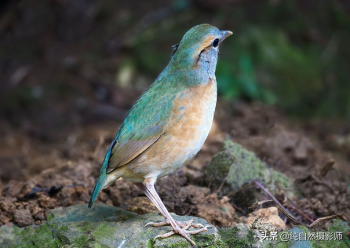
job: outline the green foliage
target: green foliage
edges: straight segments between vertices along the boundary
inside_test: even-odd
[[[346,24],[350,23],[350,18],[339,4],[333,4],[329,2],[318,3],[311,13],[303,9],[304,5],[299,3],[286,2],[282,1],[274,6],[267,2],[260,4],[258,14],[250,19],[240,11],[236,11],[231,15],[236,17],[235,21],[241,25],[234,32],[234,39],[229,39],[224,46],[224,50],[218,63],[217,74],[219,93],[229,99],[243,98],[262,101],[269,104],[276,103],[291,114],[299,116],[315,117],[322,116],[350,118],[350,85],[348,81],[350,69],[349,65],[350,51],[349,47],[350,37],[349,33],[345,28]]]
[[[229,53],[233,53],[229,57],[235,57],[233,61],[223,60],[218,66],[218,70],[219,92],[225,96],[232,99],[242,97],[255,100],[259,100],[269,104],[274,104],[277,100],[280,105],[288,110],[295,111],[301,111],[295,108],[300,103],[308,100],[312,96],[321,92],[322,88],[322,82],[321,67],[315,55],[312,51],[305,51],[294,45],[289,41],[284,33],[277,30],[266,28],[251,27],[242,31],[237,40],[231,40]]]

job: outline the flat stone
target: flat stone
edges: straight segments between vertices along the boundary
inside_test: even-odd
[[[161,239],[153,240],[157,235],[164,234],[172,230],[171,226],[155,227],[144,227],[147,222],[159,222],[164,220],[163,216],[157,213],[153,213],[141,215],[115,207],[101,204],[97,204],[90,210],[85,204],[55,209],[51,212],[47,222],[39,226],[29,226],[25,228],[2,226],[0,229],[0,243],[4,244],[4,247],[29,247],[29,244],[34,244],[35,247],[62,247],[66,245],[70,247],[121,247],[125,248],[130,247],[173,247],[171,246],[191,247],[190,243],[181,236],[175,235],[165,239]],[[190,216],[179,216],[172,214],[174,219],[182,221],[193,219],[195,223],[199,223],[205,226],[208,225],[212,226],[205,232],[191,236],[200,248],[204,244],[213,246],[220,241],[218,230],[203,219]]]

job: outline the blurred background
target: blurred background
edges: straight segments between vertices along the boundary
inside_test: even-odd
[[[171,52],[170,46],[179,42],[185,32],[193,26],[202,23],[210,23],[222,29],[232,30],[234,35],[224,44],[217,69],[220,96],[231,101],[241,99],[279,105],[289,115],[301,118],[336,118],[342,120],[350,120],[350,85],[349,81],[350,63],[349,4],[344,1],[278,1],[227,0],[223,1],[149,1],[143,4],[136,1],[60,1],[18,1],[2,1],[0,30],[1,34],[0,67],[1,95],[1,116],[19,126],[23,119],[37,117],[42,124],[57,125],[67,117],[77,124],[82,119],[82,111],[92,111],[94,104],[104,104],[127,109],[123,104],[125,95],[117,92],[132,90],[137,95],[147,87],[168,63]]]
[[[350,140],[350,2],[337,0],[298,0],[292,1],[268,0],[207,0],[105,1],[79,0],[72,1],[64,0],[40,1],[13,0],[0,2],[0,188],[12,180],[26,180],[43,171],[74,161],[90,161],[93,165],[91,180],[87,190],[91,190],[105,152],[127,112],[138,97],[149,86],[168,63],[172,51],[171,46],[177,44],[188,29],[198,24],[209,23],[223,30],[231,30],[234,34],[222,44],[216,73],[218,83],[219,103],[216,115],[215,129],[237,137],[256,137],[271,126],[271,119],[292,129],[298,136],[311,138],[315,148],[311,149],[307,141],[298,156],[291,155],[291,147],[287,147],[278,154],[280,160],[288,156],[290,164],[296,164],[307,171],[306,164],[326,164],[314,158],[325,151],[333,153],[339,160],[338,166],[345,172],[344,177],[349,176]],[[273,154],[291,140],[290,136],[281,135],[276,130],[279,143],[269,151],[254,150],[255,139],[247,146],[256,152],[260,158],[279,168],[280,161]],[[205,164],[220,147],[221,143],[213,148]],[[282,168],[293,168],[286,162]]]

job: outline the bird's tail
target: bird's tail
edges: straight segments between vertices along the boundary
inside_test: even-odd
[[[98,194],[101,190],[105,188],[116,180],[122,176],[123,170],[119,170],[117,169],[112,172],[108,174],[107,174],[104,172],[100,172],[99,178],[98,178],[95,186],[93,191],[89,202],[88,207],[91,208],[98,195]]]
[[[98,178],[91,196],[90,200],[88,204],[88,208],[91,208],[98,195],[100,191],[116,180],[120,177],[121,177],[123,170],[119,170],[117,169],[108,174],[107,173],[107,168],[109,163],[109,159],[111,155],[111,150],[114,143],[112,142],[110,146],[104,159],[102,167]]]
[[[88,204],[88,208],[91,208],[99,193],[102,189],[104,185],[107,178],[107,174],[105,172],[104,175],[102,175],[100,174],[99,178],[98,178],[92,193],[90,200]]]

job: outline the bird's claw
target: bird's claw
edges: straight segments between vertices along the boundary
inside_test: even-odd
[[[162,235],[158,235],[154,238],[154,242],[157,238],[166,238],[171,236],[175,234],[175,231],[171,231],[167,233]],[[187,230],[191,225],[192,224],[188,224],[188,225],[180,229],[184,230]]]
[[[187,223],[187,225],[185,226],[180,227],[180,225],[177,226],[179,227],[170,232],[160,235],[158,235],[153,239],[154,241],[159,238],[163,238],[161,239],[167,238],[175,234],[178,234],[182,236],[186,239],[195,247],[196,245],[194,242],[189,236],[190,235],[198,234],[198,233],[206,231],[211,227],[210,225],[204,226],[201,224],[196,224],[196,226],[200,226],[199,225],[202,227],[201,229],[193,230],[190,231],[186,229],[190,229],[188,228],[193,227],[194,224],[192,224],[193,220],[189,220],[191,221],[180,222],[183,224]],[[178,224],[178,221],[176,221],[177,223]]]
[[[188,227],[199,228],[203,228],[204,226],[202,224],[198,223],[193,223],[194,220],[192,219],[188,221],[175,221],[178,226],[183,229],[188,225],[190,226]],[[169,219],[168,221],[167,219],[163,221],[158,223],[152,222],[150,222],[146,223],[144,227],[149,226],[158,227],[162,226],[171,225]]]
[[[150,225],[154,226],[154,225],[158,224],[153,222],[149,222],[145,224],[144,227],[146,227]]]

